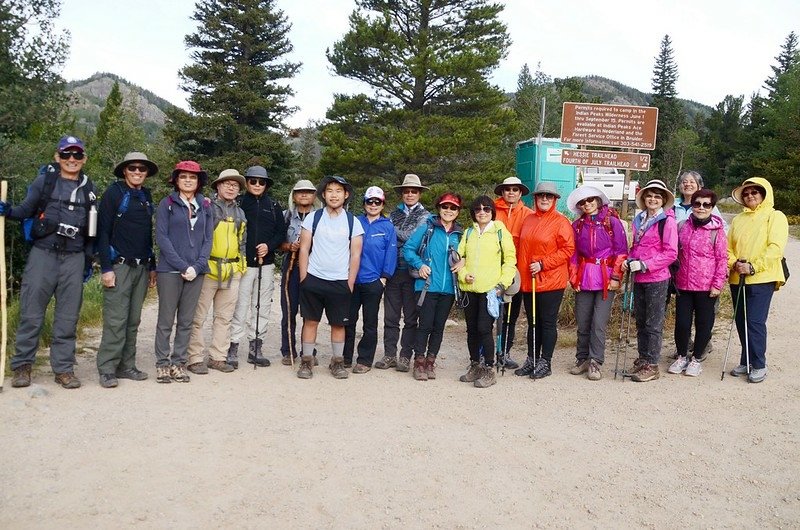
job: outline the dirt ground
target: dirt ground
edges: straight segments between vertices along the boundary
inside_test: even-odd
[[[670,527],[800,527],[800,377],[795,373],[797,326],[800,321],[800,243],[791,240],[786,254],[795,276],[773,299],[769,323],[769,376],[762,385],[720,374],[730,321],[718,322],[714,350],[698,379],[664,374],[670,360],[662,360],[662,378],[646,385],[613,379],[614,349],[610,344],[603,378],[599,383],[567,374],[575,352],[567,348],[556,351],[553,376],[538,381],[507,374],[488,390],[457,382],[467,363],[464,325],[448,327],[436,381],[415,382],[408,373],[377,370],[335,381],[325,368],[329,354],[327,327],[319,336],[322,364],[307,382],[279,363],[279,305],[275,302],[266,341],[273,366],[254,370],[248,364],[231,374],[193,375],[190,384],[156,385],[152,348],[156,307],[148,305],[139,339],[139,366],[151,374],[146,382],[122,381],[117,389],[101,389],[91,353],[80,355],[76,372],[85,385],[79,390],[62,390],[45,369],[28,389],[12,389],[8,378],[0,398],[0,528],[109,527],[172,528],[275,528]],[[735,336],[728,368],[737,364],[738,343]],[[79,345],[90,352],[100,343],[96,336]],[[675,348],[666,332],[664,354]],[[514,357],[524,356],[518,344]]]

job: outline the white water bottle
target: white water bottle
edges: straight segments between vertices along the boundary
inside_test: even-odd
[[[98,212],[95,204],[92,204],[89,211],[87,233],[88,237],[96,237],[97,233]]]

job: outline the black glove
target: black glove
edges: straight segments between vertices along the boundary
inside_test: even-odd
[[[8,216],[11,212],[12,204],[9,202],[0,201],[0,216]]]

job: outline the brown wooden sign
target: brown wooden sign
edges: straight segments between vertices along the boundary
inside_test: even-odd
[[[567,165],[604,167],[628,169],[634,171],[649,171],[650,167],[650,155],[628,152],[608,151],[563,149],[561,155],[561,163]]]
[[[563,107],[561,137],[561,142],[585,145],[654,150],[658,117],[658,108],[623,105],[564,102]]]

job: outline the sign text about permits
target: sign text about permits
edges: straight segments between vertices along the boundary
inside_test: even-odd
[[[648,107],[606,104],[596,104],[565,102],[563,106],[561,142],[583,145],[653,150],[655,146],[658,112],[657,107]]]

